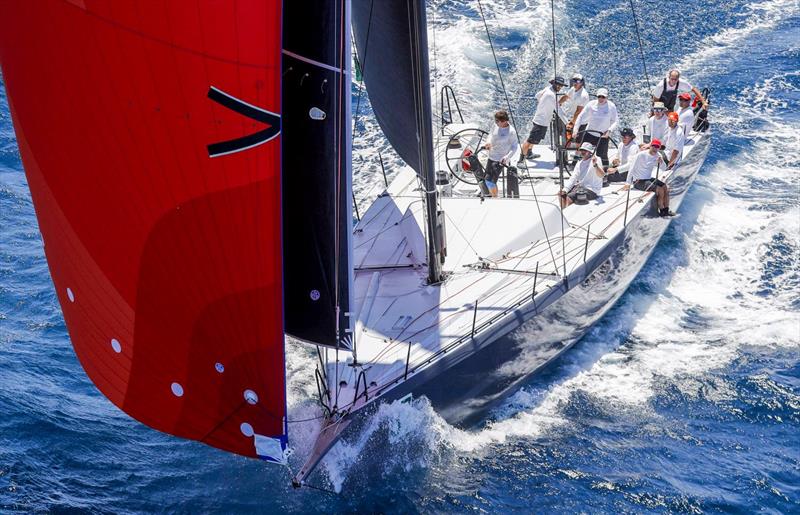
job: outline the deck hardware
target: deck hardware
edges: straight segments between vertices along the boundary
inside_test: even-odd
[[[586,233],[586,237],[583,260],[585,264],[586,261],[587,254],[588,248],[589,239],[590,233],[590,229],[591,225],[590,223],[588,227],[587,225]]]
[[[472,329],[471,334],[472,334],[472,338],[474,338],[475,332],[475,327],[477,314],[478,304],[478,299],[476,299],[474,306]]]
[[[353,204],[356,216],[357,221],[361,222],[361,218],[359,213],[358,206],[355,195],[353,191],[352,196]]]
[[[382,153],[379,152],[378,155],[381,168],[384,180],[385,186],[387,189],[388,187],[388,181],[385,168],[384,162],[382,158]]]
[[[630,193],[630,188],[628,188],[626,196],[626,204],[624,216],[623,227],[626,227],[627,223],[627,219],[629,203]]]
[[[356,385],[355,385],[353,402],[354,406],[356,402],[361,395],[358,393],[362,378],[363,378],[364,389],[363,394],[366,403],[368,400],[368,390],[367,381],[365,373],[365,370],[361,370],[357,378]]]
[[[409,366],[410,356],[412,342],[410,341],[409,340],[407,351],[407,356],[405,369],[404,376],[404,380],[406,380],[408,375],[408,370]]]

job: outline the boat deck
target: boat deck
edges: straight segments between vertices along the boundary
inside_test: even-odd
[[[355,301],[354,306],[356,356],[359,366],[348,366],[354,359],[352,353],[340,351],[338,367],[329,350],[327,372],[334,402],[340,409],[356,408],[387,393],[393,386],[436,364],[439,356],[472,342],[483,333],[492,331],[494,323],[513,316],[520,306],[545,301],[549,291],[583,279],[591,272],[585,264],[606,251],[609,242],[623,233],[626,223],[649,212],[654,193],[623,189],[624,183],[612,183],[603,188],[602,195],[585,205],[572,205],[561,211],[558,205],[558,174],[552,149],[541,144],[533,150],[542,156],[529,166],[539,177],[520,184],[520,198],[480,198],[478,186],[456,182],[452,197],[440,198],[446,216],[447,256],[444,266],[447,277],[441,284],[427,285],[424,209],[419,181],[412,169],[404,169],[366,212],[354,230]],[[694,133],[684,148],[684,162],[690,158],[696,140],[705,136]],[[447,134],[438,145],[440,157],[446,152]],[[659,178],[668,181],[674,171],[660,171]],[[655,223],[668,224],[668,220],[656,219]]]

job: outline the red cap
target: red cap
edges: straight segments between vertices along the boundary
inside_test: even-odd
[[[658,139],[652,139],[650,143],[652,147],[659,147],[659,149],[662,145],[661,141]]]
[[[668,119],[675,122],[679,121],[679,114],[673,111],[668,113]]]
[[[684,100],[691,100],[691,95],[688,93],[686,92],[679,94],[678,98]]]

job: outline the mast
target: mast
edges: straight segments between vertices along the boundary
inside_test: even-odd
[[[438,195],[435,182],[435,173],[433,147],[432,112],[431,106],[426,13],[424,0],[407,0],[408,5],[411,53],[411,67],[415,106],[419,159],[418,173],[422,179],[425,190],[424,197],[426,208],[426,215],[428,282],[432,284],[442,282],[443,224],[443,213],[438,210]]]
[[[363,76],[374,114],[386,137],[401,158],[417,172],[425,191],[423,196],[426,208],[427,257],[430,284],[440,282],[442,277],[441,269],[444,252],[444,213],[438,210],[433,147],[433,134],[425,0],[352,0],[353,33],[361,64]]]

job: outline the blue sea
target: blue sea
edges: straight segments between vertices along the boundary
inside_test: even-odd
[[[441,512],[542,513],[800,513],[800,108],[800,0],[729,0],[725,2],[635,0],[651,83],[676,66],[691,83],[712,89],[713,146],[698,178],[654,254],[619,303],[569,353],[532,380],[479,426],[466,430],[450,426],[422,398],[408,404],[382,406],[363,427],[336,446],[310,482],[321,489],[291,489],[288,469],[236,456],[148,429],[112,406],[89,381],[74,355],[50,278],[4,92],[0,88],[0,512],[109,513]],[[628,1],[557,0],[555,14],[558,74],[583,73],[590,89],[608,87],[626,125],[640,125],[646,104],[646,84]],[[433,0],[428,7],[434,86],[452,85],[466,120],[489,126],[491,112],[506,105],[476,1]],[[520,132],[526,131],[535,107],[533,96],[553,74],[550,0],[484,0],[483,7]],[[391,176],[401,164],[378,129],[366,98],[362,98],[354,148],[355,189],[362,213],[383,183],[376,155],[381,151]],[[290,420],[314,417],[313,359],[305,347],[288,343]],[[316,430],[315,421],[290,423],[291,468],[298,468]]]

